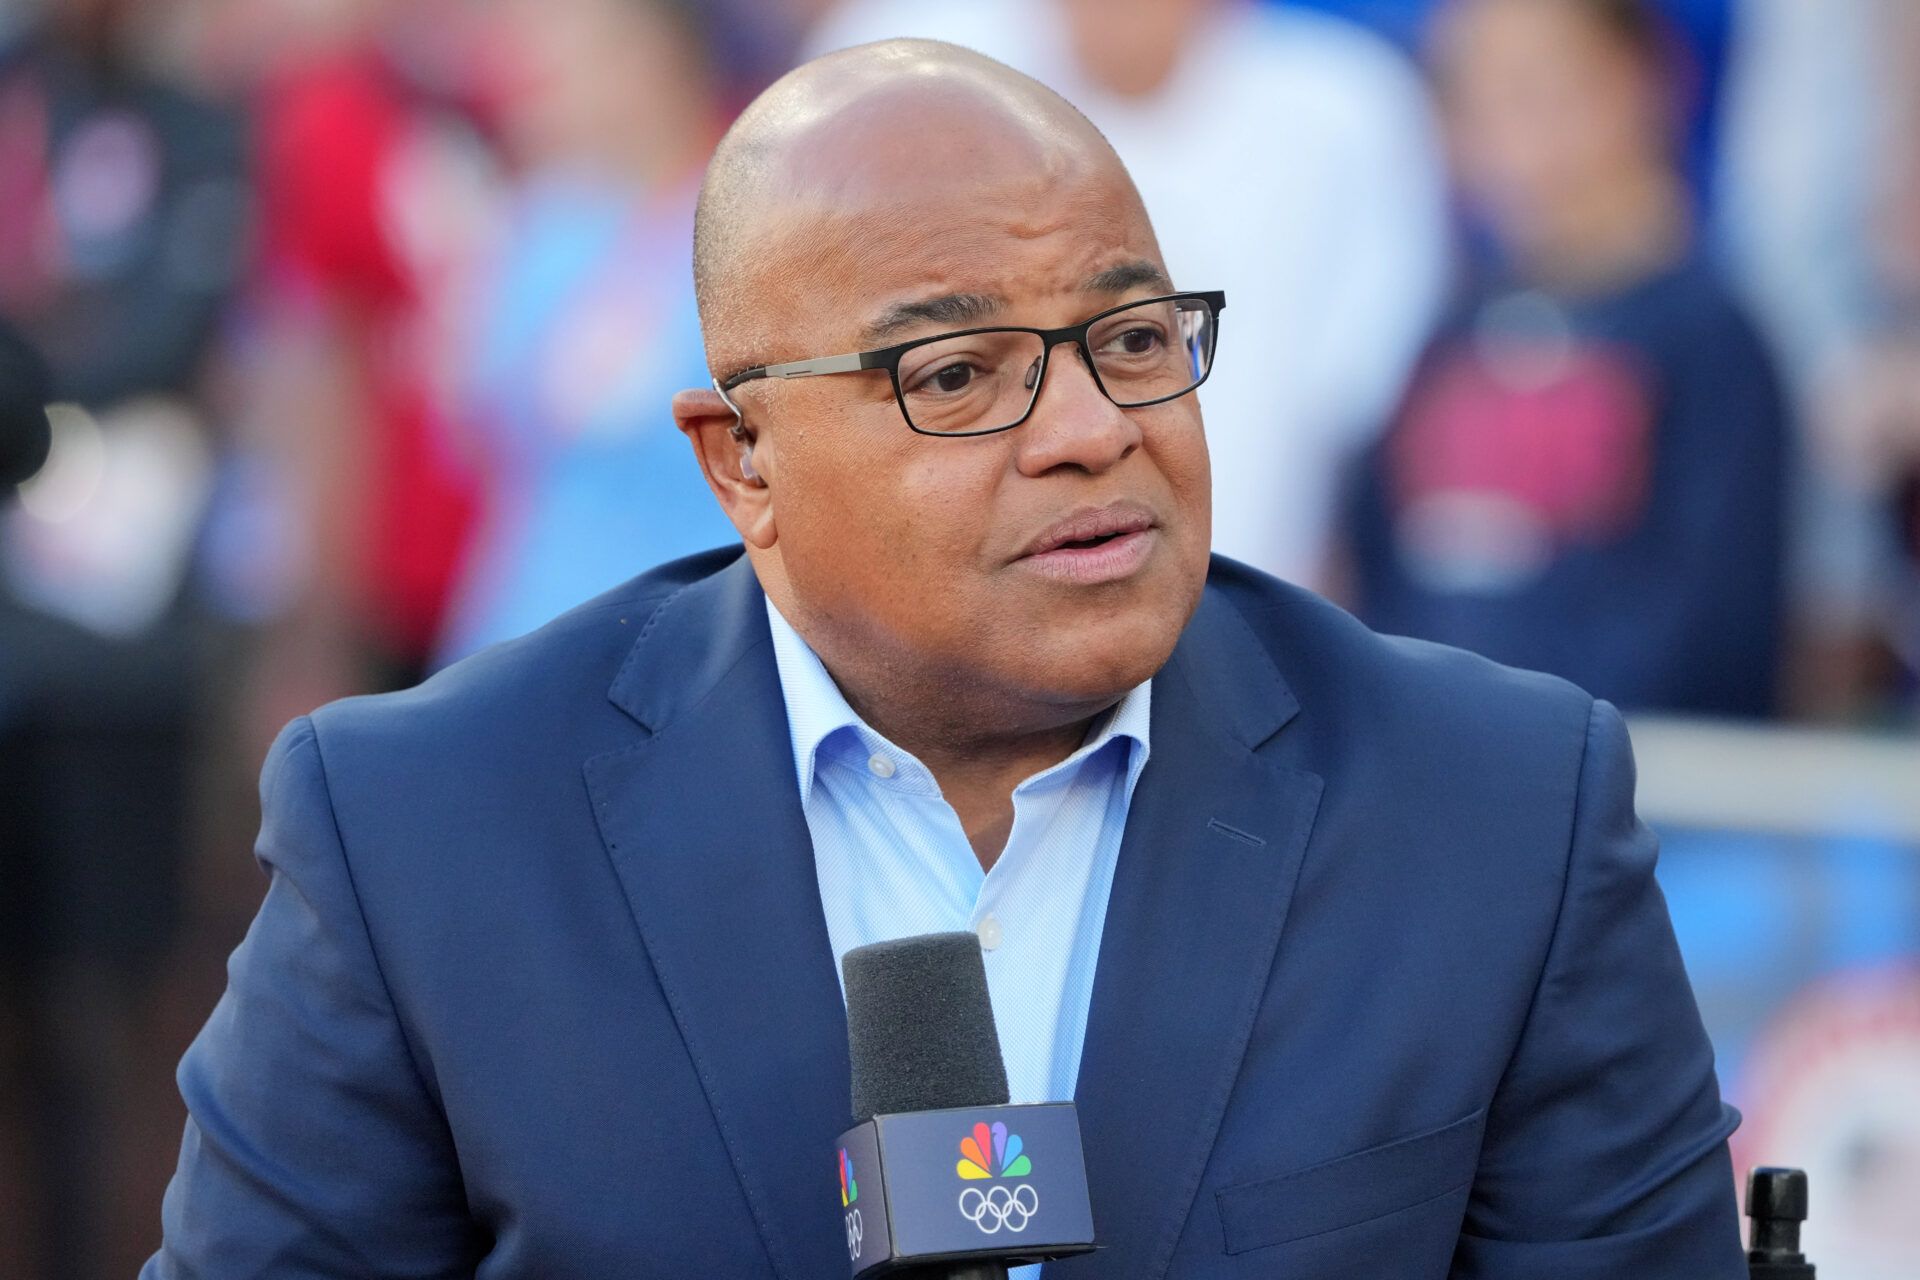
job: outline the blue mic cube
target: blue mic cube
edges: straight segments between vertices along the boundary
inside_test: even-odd
[[[900,1269],[944,1262],[994,1261],[1013,1266],[1087,1253],[1096,1247],[1079,1127],[1071,1102],[1030,1105],[1002,1105],[878,1115],[841,1135],[839,1147],[841,1194],[851,1276],[878,1277]]]

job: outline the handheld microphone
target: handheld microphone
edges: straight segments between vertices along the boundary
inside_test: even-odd
[[[43,466],[51,449],[51,426],[44,407],[50,391],[48,372],[27,344],[6,327],[0,324],[0,489],[26,482]]]
[[[1008,1267],[1086,1253],[1096,1247],[1078,1124],[1072,1103],[1012,1106],[976,934],[957,931],[856,947],[844,956],[855,1127],[841,1136],[838,1159],[851,1274],[856,1277],[916,1277],[922,1280],[1005,1280]]]

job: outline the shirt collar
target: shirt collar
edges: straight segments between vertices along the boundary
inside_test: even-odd
[[[885,745],[903,757],[912,758],[865,723],[852,708],[817,655],[768,598],[766,608],[787,713],[796,772],[803,808],[810,799],[822,745],[835,733],[848,729],[873,743]],[[1129,796],[1148,758],[1151,711],[1151,679],[1133,688],[1098,721],[1083,745],[1068,758],[1035,777],[1043,777],[1079,763],[1116,738],[1129,739],[1126,790]]]

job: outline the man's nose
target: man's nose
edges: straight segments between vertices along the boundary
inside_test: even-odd
[[[1047,362],[1038,399],[1027,422],[1015,433],[1020,445],[1016,463],[1024,475],[1039,476],[1060,467],[1073,467],[1095,475],[1105,472],[1132,453],[1142,441],[1139,425],[1100,390],[1078,344],[1067,343],[1054,350]]]

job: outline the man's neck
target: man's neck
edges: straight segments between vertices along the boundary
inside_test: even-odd
[[[1098,709],[1066,723],[1018,732],[984,732],[975,724],[930,718],[924,708],[903,715],[900,707],[866,697],[830,666],[829,671],[852,707],[865,723],[926,765],[961,824],[984,871],[991,869],[1006,845],[1014,819],[1012,792],[1022,781],[1065,760],[1082,744],[1093,721],[1103,712]]]
[[[1091,720],[1067,726],[996,752],[972,753],[917,750],[913,753],[931,770],[964,829],[983,870],[990,870],[1005,847],[1015,818],[1011,794],[1020,782],[1061,762],[1082,744]]]
[[[998,696],[935,673],[900,670],[883,662],[862,661],[862,651],[838,655],[828,645],[807,641],[854,712],[868,726],[925,764],[954,810],[983,868],[990,870],[1004,849],[1013,824],[1012,793],[1020,782],[1065,760],[1083,743],[1092,724],[1125,696],[1077,706],[1028,704],[1012,696]],[[778,567],[756,561],[755,566],[770,602],[794,629],[797,606]]]

